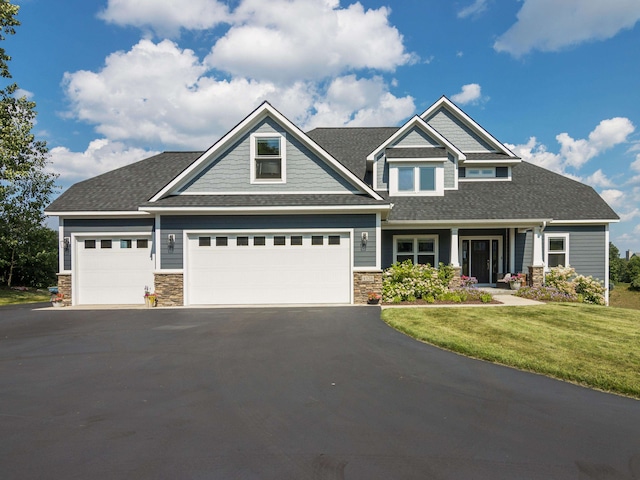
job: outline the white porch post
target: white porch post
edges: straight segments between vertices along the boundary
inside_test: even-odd
[[[544,267],[543,253],[543,240],[542,227],[538,226],[533,228],[533,241],[532,264],[533,267]]]
[[[509,231],[509,273],[515,272],[515,258],[516,232],[516,228],[510,228]]]
[[[451,228],[451,236],[450,259],[450,264],[454,267],[460,267],[459,258],[459,243],[458,228]]]

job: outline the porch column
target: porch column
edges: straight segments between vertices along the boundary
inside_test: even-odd
[[[451,281],[449,287],[454,288],[461,286],[461,267],[459,261],[459,249],[458,245],[459,241],[458,232],[458,228],[451,228],[450,258],[450,264],[454,270],[454,276]]]
[[[460,267],[459,258],[459,245],[458,228],[451,228],[451,235],[450,258],[450,264],[454,267]]]
[[[544,282],[544,263],[542,251],[543,251],[543,232],[542,234],[543,227],[539,226],[533,228],[533,241],[532,264],[529,268],[529,274],[528,285],[534,287],[541,286]]]

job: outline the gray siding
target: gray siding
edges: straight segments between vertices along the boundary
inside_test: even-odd
[[[464,152],[494,151],[494,149],[469,128],[461,122],[453,115],[445,109],[441,109],[427,119],[427,123],[441,134],[458,148]]]
[[[325,215],[321,216],[307,215],[245,216],[162,216],[161,221],[161,269],[183,269],[183,230],[210,230],[260,229],[271,230],[285,229],[348,228],[354,228],[354,243],[353,247],[354,261],[354,267],[376,267],[376,249],[378,240],[376,236],[376,216],[371,214],[361,215]],[[175,234],[175,244],[173,250],[169,252],[168,239],[169,234]],[[367,231],[368,239],[366,248],[361,247],[361,233]]]
[[[568,226],[564,227],[560,226],[547,227],[544,232],[547,234],[560,233],[569,233],[569,265],[575,269],[577,274],[588,276],[592,276],[600,280],[604,281],[609,274],[605,270],[606,255],[608,255],[608,248],[605,241],[605,228],[602,224],[598,226]],[[543,248],[547,248],[545,244]]]
[[[344,192],[355,191],[354,187],[299,141],[291,135],[285,135],[286,141],[286,184],[251,184],[250,171],[250,151],[251,133],[286,133],[277,123],[268,118],[259,124],[236,143],[212,162],[205,170],[201,172],[189,183],[180,190],[184,192],[200,193],[251,192],[301,192],[305,193],[311,191]]]
[[[71,237],[71,233],[89,233],[93,232],[102,233],[119,233],[136,232],[153,233],[154,229],[154,218],[137,218],[135,219],[64,219],[64,237]],[[64,270],[72,270],[71,255],[71,249],[64,252]]]
[[[384,155],[382,155],[376,160],[377,176],[377,190],[388,190],[389,170],[387,162],[386,164],[386,159]]]
[[[427,147],[440,146],[437,142],[420,129],[418,128],[413,128],[403,136],[395,142],[394,142],[392,146],[401,147],[414,147],[418,146],[423,147]]]
[[[509,272],[512,273],[528,273],[528,268],[531,264],[533,248],[533,235],[531,231],[524,233],[516,233],[515,250],[515,272]]]
[[[394,263],[393,254],[393,237],[397,235],[400,236],[413,236],[438,235],[438,263],[450,264],[450,246],[451,234],[450,230],[422,229],[420,230],[382,230],[382,247],[381,258],[382,268],[388,268]]]
[[[457,170],[454,157],[448,153],[447,160],[444,164],[444,181],[445,183],[444,188],[447,189],[455,188],[456,184]]]

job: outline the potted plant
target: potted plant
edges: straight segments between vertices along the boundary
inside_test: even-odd
[[[63,306],[64,296],[65,295],[61,293],[57,293],[51,297],[51,302],[53,306],[58,308]]]
[[[374,305],[379,303],[381,299],[381,295],[377,293],[373,292],[368,292],[368,299],[367,303],[370,304],[374,304]]]
[[[147,286],[146,288],[145,286],[145,295],[144,293],[145,305],[148,307],[155,307],[157,306],[158,296],[154,291],[154,293],[150,293]]]
[[[506,274],[503,280],[509,284],[511,290],[519,290],[526,278],[524,274],[519,273],[517,274]]]

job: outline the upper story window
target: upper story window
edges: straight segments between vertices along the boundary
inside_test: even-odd
[[[251,134],[251,179],[252,183],[284,183],[286,179],[286,144],[285,137],[279,134]]]
[[[458,178],[463,179],[509,179],[510,176],[509,167],[459,167],[458,172]]]
[[[390,162],[389,172],[390,182],[389,187],[390,195],[444,195],[444,168],[442,164],[426,163],[413,163],[409,164],[402,162]]]

